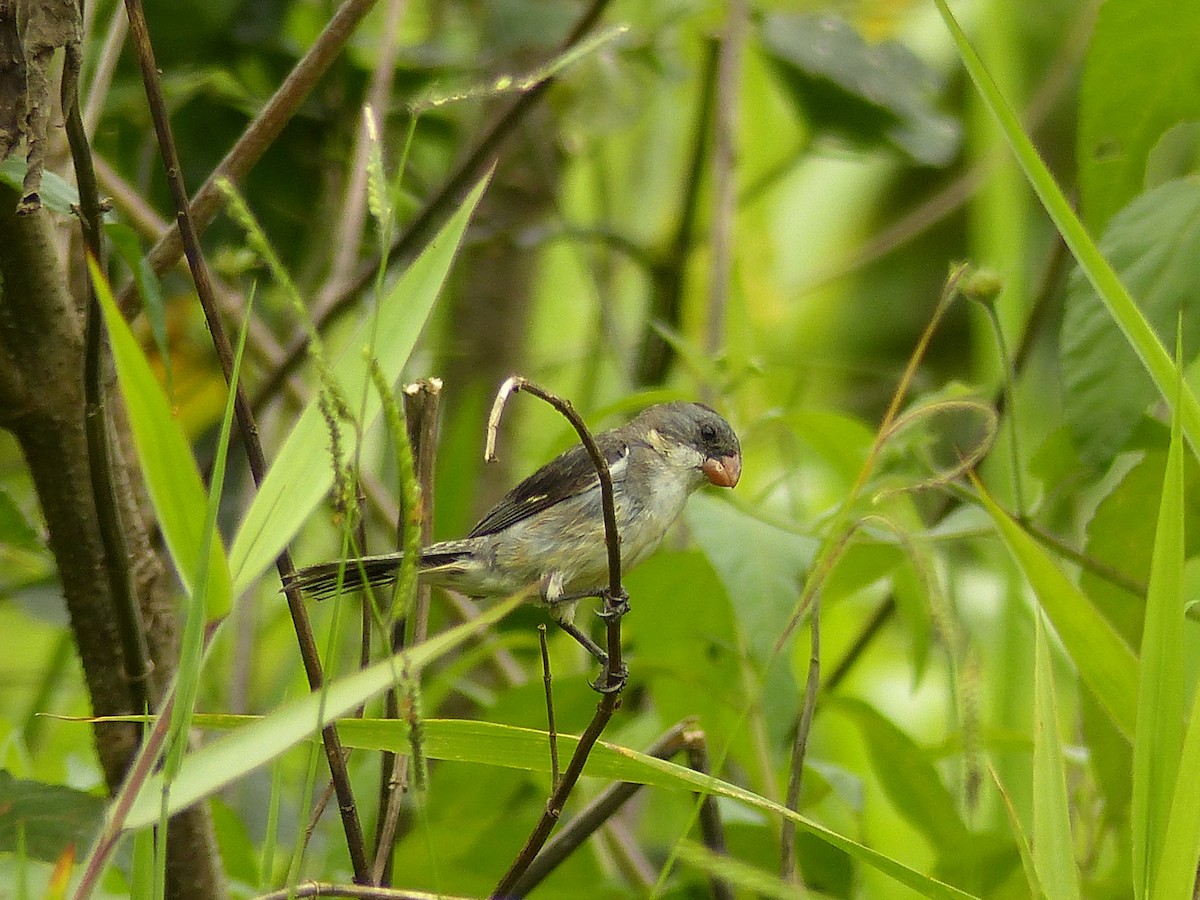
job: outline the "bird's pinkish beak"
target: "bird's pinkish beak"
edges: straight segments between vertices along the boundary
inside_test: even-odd
[[[739,481],[741,470],[741,459],[739,454],[720,458],[712,457],[705,460],[702,466],[702,470],[710,482],[715,485],[721,487],[733,488]]]

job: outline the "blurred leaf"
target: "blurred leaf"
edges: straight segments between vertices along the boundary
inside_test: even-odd
[[[847,21],[835,15],[809,15],[773,13],[764,17],[761,32],[764,48],[815,130],[829,130],[868,148],[881,143],[890,144],[920,165],[945,166],[951,162],[959,147],[962,132],[958,122],[936,109],[937,83],[933,73],[906,46],[892,40],[870,45]]]
[[[1137,724],[1133,752],[1133,785],[1131,817],[1134,894],[1139,900],[1153,895],[1174,790],[1183,740],[1184,688],[1184,614],[1182,591],[1184,550],[1184,456],[1178,413],[1173,418],[1171,440],[1156,526],[1141,648]]]
[[[991,516],[1002,538],[1033,588],[1040,602],[1083,680],[1093,692],[1126,738],[1132,739],[1136,714],[1138,672],[1136,658],[1128,646],[1089,600],[1060,570],[1047,553],[978,486],[981,501]]]
[[[889,799],[900,815],[929,840],[930,844],[946,854],[962,851],[969,839],[969,833],[959,814],[956,801],[944,785],[927,752],[923,750],[904,732],[870,705],[860,700],[834,696],[826,701],[831,707],[854,721],[861,733],[874,771]]]
[[[1200,179],[1175,180],[1136,197],[1113,218],[1098,246],[1136,301],[1147,321],[1161,339],[1173,335],[1178,311],[1184,314],[1184,360],[1190,360],[1200,349],[1196,337],[1200,332]],[[1126,444],[1143,414],[1159,395],[1151,378],[1137,363],[1137,355],[1108,314],[1098,294],[1078,268],[1073,273],[1067,291],[1060,346],[1060,360],[1064,385],[1064,414],[1083,461],[1099,468],[1105,468]]]
[[[18,829],[24,829],[25,852],[32,858],[50,862],[57,860],[69,847],[84,848],[92,841],[101,821],[105,804],[104,799],[68,787],[15,778],[6,770],[0,770],[0,851],[11,853],[17,851]]]
[[[1077,160],[1079,168],[1080,203],[1084,220],[1095,233],[1101,231],[1116,212],[1143,190],[1148,155],[1166,130],[1182,120],[1200,118],[1200,59],[1194,51],[1196,35],[1200,34],[1200,5],[1193,3],[1160,4],[1152,0],[1107,0],[1099,8],[1080,84]]]
[[[696,715],[714,746],[722,746],[732,737],[735,741],[734,757],[751,763],[748,728],[731,732],[743,719],[746,700],[737,640],[737,624],[726,592],[705,556],[696,551],[658,553],[631,573],[626,582],[634,612],[624,622],[632,653],[631,666],[634,681],[645,679],[662,720],[669,722]]]
[[[189,596],[199,580],[197,568],[205,541],[205,526],[208,497],[189,446],[170,410],[169,405],[129,327],[115,305],[108,284],[93,263],[92,276],[109,333],[114,361],[134,440],[152,504],[172,561]],[[225,614],[231,605],[230,576],[220,535],[211,535],[212,546],[207,555],[207,609],[210,617]]]
[[[79,202],[78,194],[75,187],[56,173],[47,169],[43,171],[41,186],[38,193],[44,206],[56,214],[72,216]],[[13,155],[0,162],[0,181],[8,185],[18,192],[22,192],[27,166],[25,159],[17,155]]]
[[[1059,741],[1056,697],[1049,648],[1041,613],[1035,610],[1036,627],[1033,777],[1033,826],[1032,845],[1035,870],[1049,900],[1078,900],[1080,895],[1078,873],[1075,861],[1064,762]]]
[[[245,590],[275,559],[327,493],[334,477],[328,457],[328,432],[315,396],[296,422],[262,484],[235,537],[229,554],[236,594]],[[389,380],[397,379],[439,294],[469,220],[487,184],[486,177],[479,182],[445,226],[379,301],[376,323],[365,321],[347,342],[345,351],[332,367],[346,397],[361,397],[368,373],[362,350],[373,333],[379,366]],[[368,391],[363,429],[369,428],[380,412],[379,395]]]
[[[393,685],[397,672],[404,669],[416,678],[421,669],[513,611],[526,598],[516,597],[496,605],[469,622],[435,636],[405,652],[333,682],[286,705],[218,741],[208,744],[184,757],[180,768],[170,784],[168,811],[171,815],[231,784],[280,755],[284,751],[319,732],[323,724],[342,717],[372,697]],[[157,823],[163,801],[163,773],[159,771],[142,785],[121,828],[127,831]],[[196,717],[193,722],[201,723],[204,717]]]
[[[709,876],[720,878],[746,895],[777,900],[797,900],[808,896],[807,892],[798,885],[785,882],[774,872],[767,872],[724,854],[717,853],[700,844],[684,839],[676,847],[681,862],[699,869]]]
[[[42,545],[37,532],[29,523],[24,514],[4,488],[0,486],[0,543],[24,549],[39,549]]]
[[[696,541],[711,563],[725,588],[751,651],[760,662],[769,658],[775,642],[787,624],[799,595],[805,573],[817,549],[817,541],[790,532],[757,518],[728,502],[700,493],[691,498],[686,513],[687,523]]]
[[[129,226],[117,223],[107,223],[104,227],[104,232],[132,274],[165,370],[167,396],[174,402],[172,363],[167,331],[165,309],[160,283],[142,249],[141,242],[136,232]]]
[[[1181,393],[1176,390],[1175,365],[1112,267],[1101,253],[1025,132],[1020,122],[966,37],[945,0],[934,1],[949,30],[965,66],[984,102],[995,118],[1027,178],[1069,249],[1147,372],[1151,375],[1161,397],[1169,403],[1180,405],[1184,435],[1195,452],[1200,448],[1200,403],[1186,382]]]

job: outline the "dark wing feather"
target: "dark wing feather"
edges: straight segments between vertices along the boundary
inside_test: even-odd
[[[598,478],[594,464],[585,447],[577,445],[553,460],[514,487],[469,533],[471,538],[494,534],[534,515],[568,498],[582,494],[598,485]],[[628,452],[627,443],[613,430],[596,436],[597,444],[611,467]]]

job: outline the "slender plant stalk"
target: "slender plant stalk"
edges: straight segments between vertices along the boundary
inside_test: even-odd
[[[593,718],[581,737],[556,789],[552,793],[545,810],[520,852],[493,891],[493,897],[511,897],[514,884],[528,868],[545,843],[558,820],[593,747],[619,706],[627,675],[622,659],[621,624],[626,598],[621,578],[620,536],[616,521],[612,479],[607,462],[590,431],[570,402],[519,376],[512,376],[501,386],[489,417],[486,459],[494,459],[495,438],[507,399],[513,393],[525,391],[547,402],[565,417],[575,429],[595,466],[600,486],[609,570],[609,586],[603,597],[608,659],[601,677],[604,692]]]
[[[188,199],[146,22],[140,0],[126,0],[132,34],[142,70],[148,101],[177,214],[177,224],[202,308],[228,385],[235,392],[235,410],[252,475],[257,485],[261,485],[267,466],[248,398],[240,383],[231,380],[234,367],[233,351],[215,303],[210,276],[191,217]],[[343,826],[356,879],[364,884],[370,876],[365,841],[336,724],[329,724],[322,731],[326,755],[337,792]],[[310,687],[318,691],[324,682],[320,657],[306,609],[298,590],[291,589],[286,594]],[[295,570],[286,548],[277,561],[277,568],[283,580]]]

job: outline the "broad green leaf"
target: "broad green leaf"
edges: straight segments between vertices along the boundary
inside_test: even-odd
[[[1152,896],[1178,775],[1179,757],[1183,745],[1184,684],[1184,611],[1182,586],[1184,554],[1184,456],[1177,414],[1173,419],[1172,434],[1156,530],[1141,647],[1138,717],[1134,743],[1131,821],[1134,892],[1138,899]]]
[[[169,552],[184,587],[190,596],[198,580],[197,567],[204,541],[207,495],[190,448],[150,367],[124,319],[116,307],[107,282],[92,263],[92,276],[109,333],[113,356],[135,443],[150,498]],[[210,618],[227,613],[231,602],[230,576],[223,545],[218,535],[213,535],[212,552],[208,555],[207,578],[207,610]]]
[[[853,698],[835,697],[828,701],[830,708],[848,716],[859,728],[875,774],[894,807],[905,819],[943,853],[961,852],[968,840],[968,829],[960,817],[955,799],[944,785],[928,754],[897,726],[867,703]]]
[[[0,851],[12,853],[17,850],[19,829],[24,831],[24,852],[34,859],[54,862],[71,846],[87,846],[94,837],[103,815],[104,800],[91,794],[63,786],[15,778],[8,771],[0,770]]]
[[[751,651],[760,662],[768,658],[778,637],[788,622],[802,587],[805,572],[812,561],[818,543],[812,539],[792,533],[753,516],[729,502],[701,493],[690,499],[686,514],[688,525],[697,543],[708,558],[725,588]]]
[[[980,488],[979,496],[1013,557],[1024,573],[1083,680],[1127,739],[1132,739],[1136,714],[1138,673],[1136,658],[1128,646],[1084,594],[1074,585],[1040,546]]]
[[[1099,8],[1080,84],[1077,156],[1081,206],[1085,222],[1095,231],[1101,231],[1112,215],[1143,189],[1149,153],[1167,129],[1183,120],[1200,118],[1200,57],[1194,51],[1200,30],[1200,5],[1188,2],[1163,4],[1154,0],[1106,0]]]
[[[300,416],[271,467],[241,525],[229,553],[236,593],[242,593],[274,560],[328,492],[333,475],[329,457],[327,428],[315,396]],[[371,333],[380,368],[391,382],[398,378],[435,303],[475,206],[488,183],[486,177],[478,183],[453,216],[380,301],[375,324],[364,320],[333,369],[346,398],[361,398],[369,375],[363,352]],[[377,419],[381,406],[377,394],[368,390],[363,425],[365,431]]]
[[[475,619],[436,636],[404,652],[331,683],[186,756],[170,785],[168,812],[174,814],[266,764],[291,747],[314,735],[325,725],[345,715],[375,695],[392,686],[399,671],[416,678],[422,668],[510,613],[526,599],[519,596],[494,606]],[[163,772],[158,772],[143,784],[121,828],[127,832],[157,822],[163,790]]]
[[[1161,340],[1174,334],[1177,314],[1183,310],[1185,342],[1183,360],[1191,360],[1200,349],[1195,336],[1200,334],[1200,179],[1184,179],[1169,182],[1138,196],[1113,217],[1098,246],[1136,300],[1138,308]],[[1153,380],[1137,365],[1137,356],[1113,321],[1093,286],[1079,269],[1074,270],[1068,287],[1060,341],[1060,364],[1064,385],[1064,415],[1082,459],[1099,469],[1105,468],[1127,443],[1141,418],[1158,396]]]
[[[799,828],[929,898],[968,898],[972,895],[918,872],[893,859],[748,790],[675,763],[651,757],[637,751],[600,741],[591,753],[584,771],[586,775],[689,792],[701,791],[730,799],[796,822]],[[547,773],[551,771],[546,732],[478,721],[424,719],[424,749],[429,757]],[[345,720],[337,723],[344,746],[370,750],[391,749],[402,753],[408,749],[407,726],[401,720]],[[247,717],[197,715],[195,725],[227,727]],[[559,734],[559,757],[566,758],[577,746],[577,737]],[[215,744],[221,744],[280,715],[276,713],[266,719],[255,720]],[[312,737],[312,721],[301,737]],[[239,745],[251,748],[254,742],[248,740]],[[358,679],[367,672],[352,677]]]
[[[1038,878],[1049,900],[1078,900],[1080,895],[1078,872],[1075,861],[1063,756],[1059,740],[1056,696],[1048,642],[1040,611],[1035,613],[1036,626],[1033,773],[1033,828],[1032,843],[1034,864]]]
[[[961,139],[960,123],[936,109],[937,77],[906,47],[897,41],[867,42],[846,19],[830,14],[821,15],[773,13],[765,16],[760,35],[768,56],[775,64],[815,130],[827,130],[866,146],[887,142],[921,165],[945,166],[953,159]]]
[[[956,45],[965,67],[986,105],[997,121],[1022,169],[1071,252],[1143,366],[1150,375],[1161,397],[1170,405],[1179,403],[1184,435],[1194,452],[1200,452],[1200,404],[1187,384],[1177,393],[1174,363],[1111,266],[1100,252],[1021,126],[1016,115],[985,68],[951,12],[946,0],[934,0]]]

